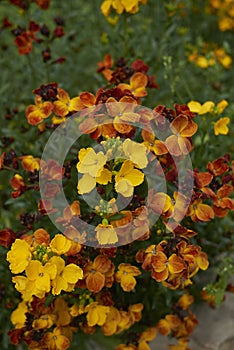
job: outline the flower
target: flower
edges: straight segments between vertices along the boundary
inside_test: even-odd
[[[51,282],[55,277],[57,272],[57,268],[55,264],[50,262],[47,263],[43,266],[41,262],[36,260],[31,260],[29,264],[26,268],[26,275],[29,281],[33,282],[33,290],[32,294],[41,297],[41,294],[49,292],[51,287]]]
[[[23,301],[19,303],[16,309],[12,312],[11,317],[11,321],[15,328],[20,328],[24,327],[26,320],[26,313],[28,310],[27,306],[25,301]]]
[[[118,282],[120,282],[120,284],[123,290],[127,292],[128,292],[132,291],[135,287],[136,285],[136,281],[135,276],[139,276],[141,273],[139,269],[135,266],[133,266],[130,264],[125,263],[121,263],[118,267],[118,270],[115,275],[117,283]]]
[[[159,250],[153,255],[152,260],[152,267],[153,269],[152,276],[157,282],[164,281],[168,278],[169,274],[173,274],[172,275],[180,273],[187,268],[186,267],[186,266],[183,259],[174,253],[168,258],[167,257],[164,252],[163,252]]]
[[[52,240],[50,243],[50,247],[52,251],[53,252],[59,254],[57,255],[61,255],[67,253],[71,247],[72,243],[71,244],[71,240],[67,239],[64,235],[60,234],[57,234]]]
[[[105,321],[106,321],[107,315],[110,311],[110,309],[108,306],[104,306],[97,303],[99,302],[93,302],[85,307],[85,312],[87,312],[87,319],[88,325],[92,327],[93,326],[97,325],[101,326],[104,325]]]
[[[132,161],[133,164],[134,162],[134,166],[141,169],[146,167],[148,163],[147,154],[147,149],[144,144],[140,144],[129,139],[126,139],[123,143],[123,149],[124,153],[128,159]]]
[[[118,242],[118,237],[116,232],[113,226],[111,225],[107,225],[99,224],[95,229],[95,230],[97,233],[97,237],[99,244],[103,245],[108,244],[114,244]]]
[[[51,263],[56,265],[57,269],[57,273],[55,277],[53,278],[52,283],[52,292],[55,296],[56,295],[60,294],[62,290],[67,291],[73,290],[75,285],[76,284],[78,280],[83,278],[83,273],[82,269],[78,266],[72,263],[65,266],[65,262],[62,258],[57,256],[53,256],[50,260]]]
[[[191,112],[197,113],[197,114],[201,115],[209,113],[213,111],[215,106],[214,102],[210,101],[206,101],[205,103],[201,104],[200,102],[191,100],[188,104],[187,104]]]
[[[28,121],[29,124],[33,125],[37,125],[45,119],[49,117],[51,114],[53,110],[53,104],[49,101],[47,101],[43,102],[42,96],[36,95],[35,101],[35,105],[29,105],[26,110],[26,117]]]
[[[68,94],[64,89],[58,88],[57,101],[56,100],[53,104],[54,108],[54,112],[59,116],[64,117],[69,113],[72,112],[76,112],[82,109],[83,107],[83,105],[81,101],[79,96],[71,99],[70,98]]]
[[[137,186],[141,184],[144,180],[144,174],[140,171],[136,169],[134,169],[134,165],[132,161],[128,160],[126,160],[122,165],[119,172],[118,173],[115,177],[115,188],[117,192],[121,194],[125,197],[129,197],[133,195],[134,186]]]
[[[113,8],[118,14],[122,14],[124,10],[125,11],[132,14],[138,12],[139,8],[139,3],[143,3],[144,4],[148,1],[146,0],[104,0],[102,4],[101,5],[101,10],[103,14],[103,15],[107,17],[111,12],[111,8]]]
[[[227,135],[229,131],[228,126],[227,126],[230,122],[230,118],[226,117],[222,118],[219,119],[219,120],[214,123],[214,133],[216,136],[220,134],[225,135]]]
[[[62,334],[62,329],[61,327],[57,327],[55,328],[54,328],[53,332],[47,332],[44,337],[43,336],[42,342],[46,347],[47,349],[52,350],[64,350],[68,349],[70,345],[70,341],[69,340],[66,336]]]
[[[148,81],[148,79],[146,75],[140,72],[135,72],[131,77],[129,83],[130,84],[121,83],[116,87],[120,88],[122,91],[126,90],[130,90],[133,95],[138,98],[143,97],[147,95],[146,88]]]
[[[84,268],[84,276],[86,284],[88,290],[94,293],[97,293],[102,290],[102,289],[105,285],[111,287],[113,283],[113,279],[110,279],[113,274],[113,268],[114,270],[113,264],[112,264],[110,259],[106,256],[99,255],[94,259],[93,263],[88,263]]]
[[[20,239],[16,239],[14,243],[12,244],[11,249],[7,254],[7,260],[10,264],[10,269],[12,273],[17,274],[23,272],[25,269],[29,264],[31,260],[32,255],[31,251],[30,246],[26,241]]]
[[[208,205],[203,203],[201,199],[197,199],[190,205],[188,209],[187,216],[190,216],[192,220],[196,222],[201,221],[207,222],[214,218],[214,212],[212,208]]]

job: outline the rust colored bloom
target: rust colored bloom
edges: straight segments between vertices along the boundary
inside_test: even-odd
[[[192,220],[196,222],[201,221],[205,221],[205,222],[209,221],[214,218],[214,212],[212,208],[208,205],[203,203],[201,199],[197,199],[190,205],[188,209],[187,216],[190,216]]]
[[[172,332],[170,331],[176,330],[179,326],[181,322],[178,316],[171,314],[167,314],[165,318],[160,320],[157,325],[157,330],[158,328],[159,333],[165,336],[166,335],[168,335]]]
[[[227,159],[224,157],[220,157],[212,162],[208,162],[207,167],[207,168],[211,174],[215,175],[213,176],[218,176],[223,174],[224,173],[229,170],[229,167],[227,163]]]
[[[0,245],[6,248],[9,248],[13,242],[14,242],[16,238],[16,234],[9,228],[4,228],[6,229],[0,230]]]
[[[98,62],[98,67],[97,71],[98,73],[102,72],[102,73],[107,80],[110,81],[112,77],[113,70],[111,69],[113,66],[114,62],[110,54],[106,54],[103,60],[104,61]]]
[[[68,349],[70,345],[70,341],[69,340],[66,336],[62,334],[62,327],[57,327],[52,331],[54,332],[47,332],[44,337],[43,336],[42,342],[46,347],[47,349],[52,350],[64,350]]]
[[[12,197],[15,198],[19,197],[20,196],[25,192],[26,188],[25,182],[24,181],[21,175],[17,174],[11,179],[10,183],[12,187],[12,188],[16,191],[12,192]]]
[[[108,277],[114,276],[113,275],[113,265],[111,261],[107,256],[99,255],[94,259],[93,263],[89,263],[85,266],[84,271],[84,276],[86,283],[87,288],[92,292],[97,293],[109,282],[109,287],[112,285],[113,281],[108,281]]]
[[[38,95],[37,94],[35,101],[35,105],[29,105],[26,110],[26,117],[28,121],[29,124],[33,125],[37,125],[50,116],[52,112],[53,108],[53,104],[49,101],[47,101],[43,102],[42,97]]]
[[[125,263],[121,263],[118,267],[118,270],[115,275],[116,279],[116,281],[120,283],[121,286],[124,291],[128,292],[132,291],[135,287],[136,285],[136,281],[135,277],[140,275],[141,273],[139,269],[135,266]]]

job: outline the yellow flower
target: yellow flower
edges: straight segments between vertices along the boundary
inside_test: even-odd
[[[133,195],[134,186],[137,186],[141,184],[144,180],[144,174],[140,171],[136,169],[134,169],[134,165],[130,160],[126,160],[122,165],[120,170],[118,174],[115,177],[116,185],[115,183],[115,188],[117,192],[121,194],[125,197],[129,197]]]
[[[23,301],[19,303],[17,307],[12,313],[10,318],[12,323],[15,327],[16,328],[20,328],[24,327],[26,320],[26,315],[25,315],[28,310],[26,303]]]
[[[108,244],[114,244],[118,242],[118,237],[114,228],[112,225],[104,225],[100,224],[96,227],[95,231],[97,231],[97,237],[99,244],[103,245]]]
[[[144,144],[140,144],[129,139],[126,139],[123,143],[123,150],[126,156],[133,162],[136,167],[141,168],[141,169],[146,167],[148,163],[148,161],[146,153],[147,153],[147,149]]]
[[[215,135],[220,135],[218,134],[227,135],[229,131],[229,130],[227,126],[229,124],[230,120],[230,118],[226,117],[222,118],[219,119],[219,120],[215,122],[214,127],[214,131]]]
[[[46,293],[50,291],[51,284],[51,280],[53,280],[54,279],[56,275],[57,269],[55,264],[50,262],[47,263],[43,266],[41,262],[36,260],[32,260],[29,264],[26,269],[26,273],[28,280],[33,282],[35,287],[35,289],[32,294],[38,296],[38,290],[39,292],[39,296],[41,292],[45,292]]]
[[[35,329],[42,329],[51,328],[53,325],[55,320],[55,316],[54,315],[46,314],[39,317],[39,318],[34,320],[32,326]]]
[[[81,149],[79,152],[79,163],[77,164],[77,168],[78,172],[83,173],[83,178],[79,179],[77,188],[79,194],[90,193],[95,187],[97,182],[104,185],[111,181],[112,177],[112,173],[107,169],[103,168],[107,160],[107,156],[102,153],[104,152],[98,152],[97,155],[91,147],[86,149]]]
[[[52,252],[56,253],[59,255],[61,255],[67,253],[71,247],[71,240],[67,239],[64,235],[60,234],[57,234],[52,240],[50,244],[50,245]]]
[[[76,284],[78,280],[83,278],[83,272],[81,268],[73,263],[66,266],[65,267],[65,262],[61,257],[55,256],[50,259],[51,263],[56,265],[57,269],[57,273],[55,277],[52,281],[52,294],[56,295],[60,294],[62,290],[67,291],[73,290],[75,285]]]
[[[79,153],[79,157],[80,161],[77,165],[77,169],[80,173],[92,175],[90,176],[95,177],[99,176],[107,160],[107,157],[101,151],[96,154],[94,150],[91,148],[87,148],[89,149],[82,149]]]
[[[205,103],[201,105],[201,103],[196,101],[191,101],[187,104],[191,112],[198,113],[196,114],[202,115],[207,113],[211,113],[213,110],[215,106],[214,102],[210,101],[206,101]]]
[[[224,100],[222,100],[218,103],[217,103],[216,107],[218,115],[219,114],[221,114],[225,109],[228,105],[228,102],[227,101],[223,99]]]
[[[139,3],[141,3],[146,4],[147,0],[105,0],[101,5],[101,10],[103,14],[103,15],[107,17],[111,12],[111,8],[113,8],[118,14],[122,14],[124,10],[125,11],[132,14],[138,12],[139,8]]]
[[[102,326],[105,322],[107,317],[107,315],[110,311],[110,307],[101,305],[98,304],[98,302],[94,302],[86,306],[85,311],[86,312],[88,312],[86,318],[87,316],[87,319],[88,325],[92,327],[96,325]]]
[[[29,244],[25,241],[20,239],[16,239],[14,243],[12,244],[11,249],[7,254],[7,260],[10,264],[10,269],[12,273],[17,274],[23,272],[28,265],[30,261],[32,256]]]

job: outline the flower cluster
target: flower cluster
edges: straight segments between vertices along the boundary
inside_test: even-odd
[[[225,48],[221,47],[217,47],[217,45],[206,43],[208,44],[205,44],[201,47],[197,49],[196,47],[194,48],[191,47],[190,52],[188,56],[189,61],[193,63],[197,66],[201,68],[206,69],[209,67],[212,67],[216,65],[220,65],[226,69],[230,69],[230,68],[232,64],[232,57],[226,52]]]
[[[134,14],[139,11],[139,6],[142,2],[142,4],[146,4],[147,2],[147,0],[135,0],[131,1],[121,0],[104,0],[101,6],[101,10],[104,16],[108,17],[110,15],[111,11],[113,11],[118,12],[116,13],[120,15],[124,12],[132,14]]]
[[[220,1],[222,0],[210,0],[209,2],[208,9],[207,9],[209,13],[215,13],[218,17],[218,23],[220,31],[226,31],[233,30],[234,28],[234,5],[232,1],[228,0]]]
[[[216,106],[215,103],[211,101],[206,101],[205,103],[201,104],[200,102],[196,101],[189,101],[188,105],[191,111],[200,115],[204,116],[208,114],[211,118],[214,117],[220,116],[228,105],[228,102],[225,100],[221,100]],[[214,133],[216,136],[220,134],[224,135],[228,135],[229,130],[227,125],[231,122],[229,117],[223,117],[216,120],[218,121],[213,122],[214,126]]]

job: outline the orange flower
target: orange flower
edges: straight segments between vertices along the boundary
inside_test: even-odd
[[[135,287],[136,285],[136,281],[135,276],[139,276],[141,273],[139,269],[135,266],[125,263],[121,263],[118,267],[118,270],[115,275],[117,283],[118,282],[120,282],[120,284],[123,290],[127,292],[128,292],[132,291]]]
[[[168,149],[167,148],[163,142],[157,139],[156,139],[154,134],[149,132],[144,129],[142,131],[142,136],[144,141],[143,143],[147,148],[148,149],[156,155],[162,155],[168,153]]]
[[[52,331],[54,332],[50,332],[46,333],[42,340],[42,343],[45,345],[47,349],[52,350],[65,350],[69,348],[70,344],[70,342],[68,338],[62,334],[62,330],[61,327],[57,327]]]
[[[99,305],[98,302],[93,302],[85,307],[85,312],[88,312],[87,317],[87,319],[88,325],[92,327],[96,325],[102,326],[106,321],[107,315],[109,313],[110,309],[108,306]]]
[[[177,256],[174,252],[168,259],[167,256],[162,251],[158,251],[153,255],[152,260],[152,267],[153,269],[152,274],[152,278],[153,278],[158,282],[165,281],[169,276],[169,274],[176,274],[180,273],[187,268],[184,261],[181,257]]]
[[[214,212],[212,208],[208,205],[207,204],[203,204],[201,199],[197,199],[190,205],[188,209],[187,216],[190,216],[191,218],[194,222],[203,221],[207,222],[214,218]]]
[[[140,120],[140,115],[134,111],[136,106],[136,100],[130,97],[123,96],[118,102],[115,98],[111,97],[107,99],[106,104],[107,111],[110,116],[114,118],[114,122],[113,123],[115,130],[122,134],[127,134],[134,130],[134,125],[133,127],[132,123],[136,123]]]
[[[110,54],[106,54],[102,62],[98,62],[98,67],[97,71],[98,73],[102,72],[105,78],[109,81],[111,80],[112,76],[113,70],[110,69],[113,67],[114,62]]]
[[[146,88],[148,81],[148,79],[146,75],[140,72],[137,72],[133,74],[130,79],[130,84],[128,84],[122,83],[117,86],[119,88],[123,91],[126,90],[130,90],[132,94],[136,97],[143,97],[147,95]]]
[[[234,210],[234,200],[228,197],[232,192],[233,190],[233,186],[226,184],[224,184],[217,192],[217,194],[212,196],[212,207],[214,211],[215,214],[219,217],[223,217],[227,215],[229,209],[230,210]]]
[[[170,334],[172,330],[174,330],[178,328],[181,322],[177,315],[168,314],[165,318],[160,320],[157,325],[158,330],[160,333],[161,334],[165,336]]]
[[[102,327],[102,332],[103,332],[105,336],[110,336],[116,333],[118,326],[118,325],[121,320],[121,316],[119,310],[112,306],[111,306],[105,322]]]
[[[165,144],[168,149],[169,153],[175,156],[178,156],[182,154],[187,154],[191,151],[192,147],[191,143],[188,138],[195,134],[197,130],[197,124],[192,121],[187,115],[183,115],[181,114],[174,119],[171,124],[171,128],[172,132],[174,135],[169,136],[165,141]]]
[[[68,113],[72,112],[76,112],[81,110],[84,107],[79,96],[71,99],[70,98],[68,94],[64,89],[58,88],[58,92],[57,97],[58,100],[54,102],[54,111],[58,116],[65,117]]]
[[[227,163],[227,159],[224,157],[220,157],[212,162],[208,162],[207,167],[207,168],[211,174],[215,175],[213,176],[218,176],[223,174],[224,173],[229,170],[229,167]]]
[[[42,97],[38,95],[36,95],[35,101],[35,105],[29,105],[26,110],[26,116],[29,124],[33,125],[37,125],[45,119],[49,117],[51,115],[53,108],[53,104],[49,101],[47,101],[43,102]]]
[[[110,260],[107,256],[99,255],[94,259],[93,263],[89,263],[85,266],[84,271],[84,276],[87,288],[92,292],[97,293],[106,285],[108,280],[107,277],[113,275],[113,265]],[[113,280],[112,283],[111,282],[109,286],[110,288],[113,282]]]
[[[16,191],[12,192],[12,197],[15,198],[19,197],[20,196],[25,192],[26,188],[26,186],[23,179],[21,175],[17,174],[11,179],[10,183],[12,187],[12,188]]]

